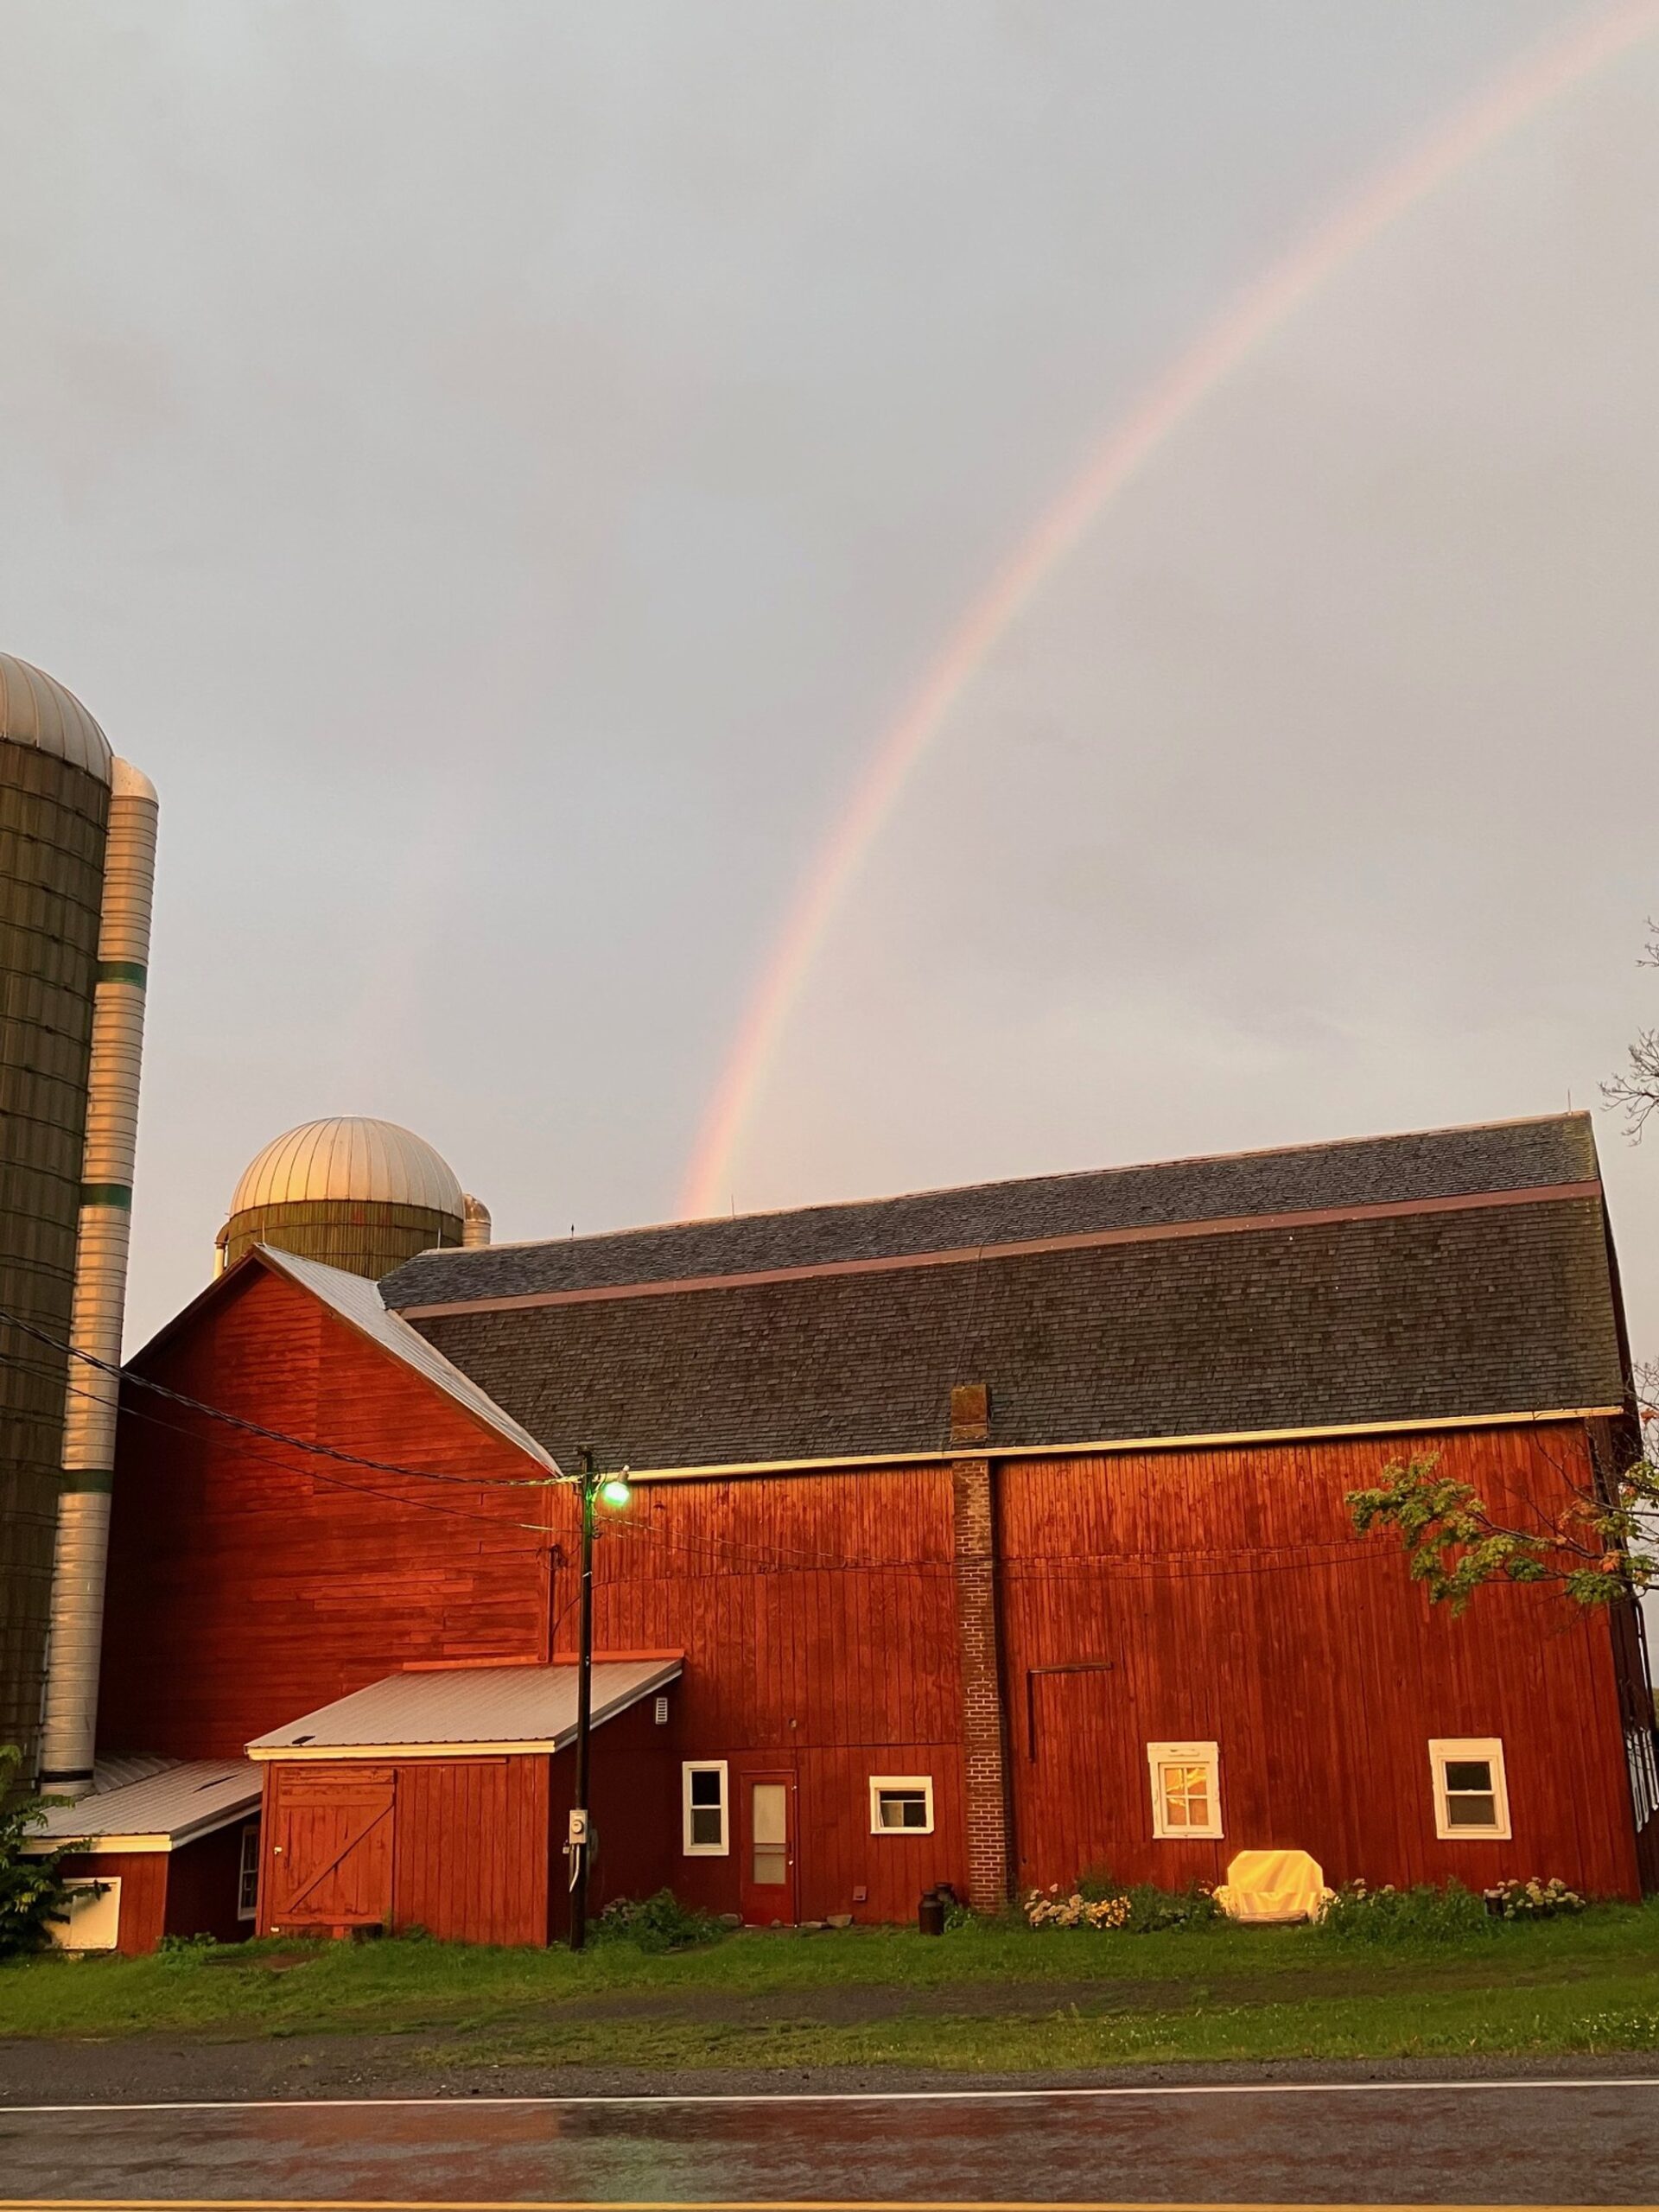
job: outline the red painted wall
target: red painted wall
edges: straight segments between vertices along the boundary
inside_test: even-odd
[[[245,1940],[254,1933],[254,1923],[238,1915],[242,1833],[248,1822],[240,1819],[232,1825],[169,1854],[166,1911],[166,1933],[186,1936],[208,1932],[222,1943]]]
[[[445,1939],[512,1945],[538,1945],[545,1941],[548,1924],[549,1763],[545,1756],[493,1759],[405,1762],[397,1767],[394,1842],[394,1923],[399,1929],[416,1924]]]
[[[102,1881],[122,1880],[117,1948],[123,1955],[141,1955],[155,1951],[166,1928],[168,1853],[109,1853],[73,1854],[60,1861],[60,1872],[66,1878]]]
[[[1608,1624],[1546,1588],[1486,1588],[1457,1619],[1409,1583],[1396,1538],[1357,1541],[1344,1499],[1407,1451],[1439,1453],[1440,1467],[1516,1513],[1588,1465],[1582,1430],[1459,1430],[1434,1438],[1008,1463],[1000,1473],[1005,1639],[1020,1880],[1067,1883],[1089,1866],[1166,1885],[1218,1877],[1237,1848],[1285,1846],[1308,1849],[1332,1881],[1489,1883],[1514,1875],[1558,1875],[1598,1893],[1637,1894],[1635,1848]],[[1501,1737],[1504,1745],[1513,1840],[1437,1840],[1427,1745],[1432,1737]],[[1146,1744],[1185,1738],[1218,1743],[1225,1837],[1221,1842],[1154,1840]],[[1027,1670],[1084,1658],[1111,1660],[1111,1672],[1036,1677],[1037,1755],[1027,1728]]]
[[[930,1467],[640,1485],[626,1520],[604,1522],[595,1550],[595,1636],[601,1649],[683,1649],[685,1676],[674,1687],[670,1862],[662,1878],[686,1900],[718,1911],[739,1911],[738,1770],[792,1771],[797,1778],[801,1918],[849,1913],[865,1921],[913,1920],[920,1890],[938,1880],[967,1883],[961,1816],[960,1694],[948,1471]],[[731,1850],[724,1859],[683,1855],[679,1761],[726,1758],[732,1768]],[[870,1776],[930,1773],[935,1783],[936,1828],[930,1838],[869,1834]],[[556,1577],[559,1649],[574,1649],[574,1573]],[[595,1777],[611,1746],[595,1738]]]
[[[274,1429],[385,1462],[468,1480],[426,1481],[332,1463],[264,1442],[127,1386],[118,1434],[99,1724],[99,1750],[194,1758],[237,1755],[249,1739],[422,1656],[540,1656],[547,1616],[547,1550],[532,1528],[545,1516],[544,1490],[500,1485],[537,1475],[536,1465],[289,1282],[254,1262],[144,1363],[150,1379]]]
[[[109,1881],[118,1877],[122,1883],[117,1948],[124,1955],[141,1955],[155,1951],[163,1934],[183,1936],[207,1933],[224,1943],[242,1940],[253,1933],[252,1923],[239,1919],[237,1911],[242,1821],[171,1853],[80,1853],[61,1861],[63,1874],[73,1878]]]
[[[1546,1590],[1485,1590],[1460,1621],[1427,1605],[1390,1537],[1357,1541],[1343,1499],[1407,1450],[1428,1452],[1519,1511],[1586,1461],[1584,1433],[1572,1423],[1389,1440],[1009,1460],[995,1465],[1003,1654],[1019,1879],[1046,1884],[1103,1863],[1125,1879],[1214,1878],[1242,1847],[1294,1843],[1314,1852],[1332,1880],[1405,1881],[1559,1873],[1583,1888],[1630,1895],[1637,1879],[1609,1626]],[[271,1427],[468,1480],[443,1485],[316,1463],[194,1417],[128,1397],[116,1488],[101,1749],[214,1756],[417,1657],[539,1656],[575,1643],[575,1507],[569,1490],[516,1487],[532,1465],[286,1281],[256,1266],[232,1280],[149,1359],[157,1378]],[[680,1762],[706,1757],[797,1777],[802,1916],[909,1920],[920,1889],[943,1878],[965,1889],[958,1643],[949,1471],[921,1466],[640,1484],[626,1519],[604,1522],[595,1556],[599,1649],[685,1651],[669,1730],[652,1732],[648,1706],[595,1736],[594,1808],[602,1834],[596,1901],[663,1885],[720,1911],[740,1909],[737,1819],[727,1859],[686,1859],[680,1851]],[[1435,1840],[1427,1745],[1431,1736],[1502,1736],[1516,1834],[1510,1844]],[[1153,1841],[1146,1743],[1191,1736],[1220,1743],[1225,1836],[1218,1844]],[[563,1768],[547,1778],[548,1808],[512,1811],[538,1870],[523,1894],[489,1891],[484,1869],[477,1924],[520,1931],[563,1921]],[[454,1781],[450,1815],[432,1797],[429,1848],[414,1848],[397,1910],[434,1928],[461,1913],[461,1889],[430,1890],[477,1781]],[[937,1831],[929,1838],[870,1835],[868,1781],[876,1772],[932,1776]],[[1034,1673],[1085,1658],[1111,1662],[1103,1673]]]
[[[677,1684],[671,1693],[671,1723],[661,1726],[654,1721],[654,1700],[649,1697],[594,1732],[590,1764],[590,1809],[598,1841],[590,1876],[590,1916],[617,1897],[645,1897],[668,1885],[686,1895],[676,1878],[679,1857],[678,1759],[672,1719],[679,1696]],[[551,1760],[548,1864],[550,1869],[549,1928],[556,1940],[568,1933],[569,1862],[564,1852],[569,1814],[574,1802],[575,1752],[570,1747]]]
[[[308,1932],[353,1924],[379,1924],[395,1931],[417,1927],[442,1940],[507,1945],[539,1945],[547,1940],[549,1761],[543,1755],[380,1762],[354,1760],[271,1762],[266,1770],[259,1932]]]

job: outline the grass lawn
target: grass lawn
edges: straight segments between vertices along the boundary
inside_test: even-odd
[[[586,1953],[507,1951],[396,1940],[354,1946],[269,1942],[135,1961],[49,1957],[0,1967],[0,2036],[103,2040],[179,2031],[213,2038],[262,2038],[314,2032],[410,2036],[443,2063],[752,2068],[836,2064],[1065,2069],[1158,2060],[1612,2051],[1659,2048],[1659,1906],[1596,1908],[1577,1918],[1503,1925],[1447,1940],[1354,1945],[1313,1929],[1245,1930],[1224,1926],[1147,1935],[973,1926],[931,1941],[907,1930],[742,1934],[688,1951],[653,1955],[625,1941],[604,1940]]]

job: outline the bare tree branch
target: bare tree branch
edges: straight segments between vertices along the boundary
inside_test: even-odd
[[[1623,1109],[1628,1135],[1632,1141],[1639,1141],[1649,1118],[1659,1109],[1659,1027],[1639,1031],[1629,1051],[1627,1069],[1600,1086],[1607,1105]],[[1659,968],[1659,925],[1649,918],[1649,937],[1640,964]]]

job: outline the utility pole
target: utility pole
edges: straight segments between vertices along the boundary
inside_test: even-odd
[[[594,1453],[584,1446],[576,1453],[581,1521],[580,1548],[578,1694],[575,1755],[575,1802],[569,1821],[570,1883],[569,1948],[576,1952],[585,1948],[590,1833],[588,1811],[592,1660],[592,1567],[594,1530]]]
[[[632,1500],[626,1472],[603,1478],[595,1471],[594,1449],[583,1446],[576,1453],[576,1478],[581,1516],[578,1653],[578,1689],[574,1804],[569,1816],[568,1848],[570,1859],[569,1948],[580,1952],[586,1944],[589,1872],[594,1844],[589,1801],[593,1644],[593,1554],[596,1503],[601,1499],[612,1510],[625,1510]]]

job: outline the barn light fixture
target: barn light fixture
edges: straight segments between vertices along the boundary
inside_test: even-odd
[[[632,1492],[625,1473],[609,1477],[598,1488],[599,1502],[611,1510],[623,1511],[632,1503]]]

